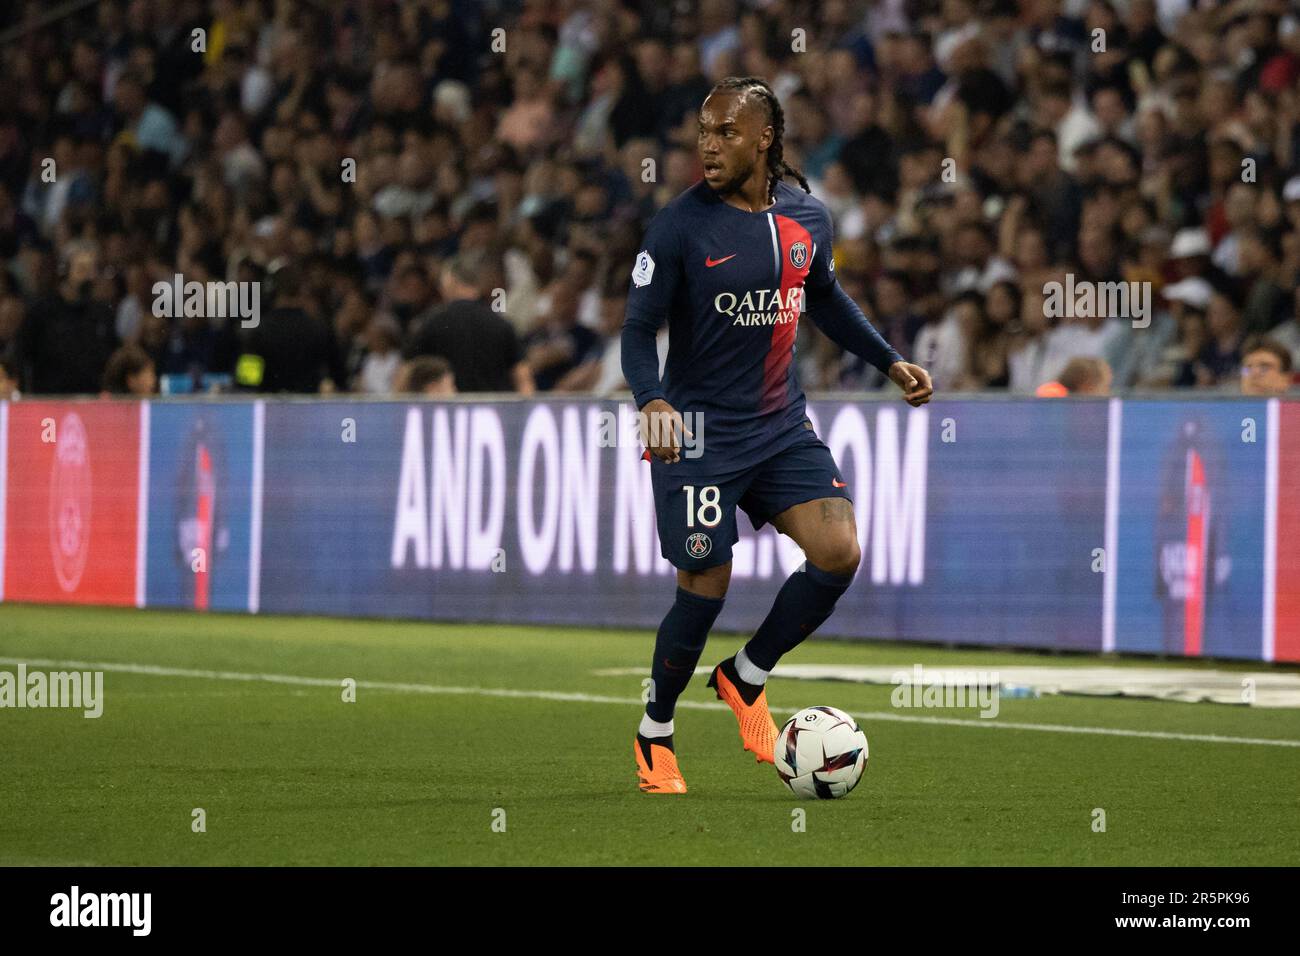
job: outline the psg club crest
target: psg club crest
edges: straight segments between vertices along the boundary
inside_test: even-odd
[[[807,261],[808,255],[808,249],[806,244],[802,241],[798,241],[792,244],[789,253],[790,263],[797,269],[801,269]]]
[[[706,557],[711,552],[711,540],[708,535],[701,532],[692,533],[687,539],[686,544],[686,549],[690,557],[698,559]]]

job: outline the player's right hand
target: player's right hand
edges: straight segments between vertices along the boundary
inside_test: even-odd
[[[685,429],[681,415],[668,403],[661,399],[654,399],[644,405],[638,414],[640,432],[642,443],[651,455],[666,463],[675,463],[681,460],[682,436],[693,437],[693,433]]]
[[[933,385],[928,372],[921,366],[905,362],[895,362],[889,369],[889,376],[904,392],[904,400],[914,407],[918,407],[930,401],[933,393]]]

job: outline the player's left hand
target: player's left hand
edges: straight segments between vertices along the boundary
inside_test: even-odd
[[[895,362],[889,369],[889,378],[903,390],[905,400],[914,407],[918,407],[928,402],[933,394],[932,381],[927,371],[918,365],[906,362]]]

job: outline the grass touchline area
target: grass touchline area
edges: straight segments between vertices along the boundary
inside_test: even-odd
[[[638,793],[631,749],[654,634],[646,632],[0,605],[0,665],[105,670],[103,715],[94,721],[66,709],[0,711],[7,774],[0,776],[0,865],[66,861],[119,865],[689,865],[860,864],[1295,865],[1300,862],[1300,715],[1295,710],[1080,696],[1003,699],[998,718],[979,720],[974,709],[895,710],[886,685],[773,678],[768,693],[778,720],[807,705],[830,704],[856,715],[871,744],[863,782],[844,800],[799,804],[767,767],[741,750],[734,719],[697,677],[680,702],[674,736],[689,794],[659,798]],[[1040,654],[811,641],[791,654],[793,664],[997,667],[1044,659]],[[738,648],[737,635],[712,636],[702,662],[710,665]],[[791,831],[791,811],[806,810],[806,831]],[[344,701],[343,679],[355,681],[355,702]],[[195,809],[204,810],[205,831],[191,829]],[[504,813],[505,832],[493,828],[496,810]],[[974,727],[1012,731],[971,735]]]

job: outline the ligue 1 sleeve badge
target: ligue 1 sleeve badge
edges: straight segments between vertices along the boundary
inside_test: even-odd
[[[632,276],[635,286],[642,287],[650,284],[655,266],[654,260],[646,250],[642,250],[637,257]]]
[[[700,559],[705,557],[711,552],[711,540],[707,534],[700,532],[695,532],[688,537],[686,543],[686,549],[689,556],[696,559]]]

